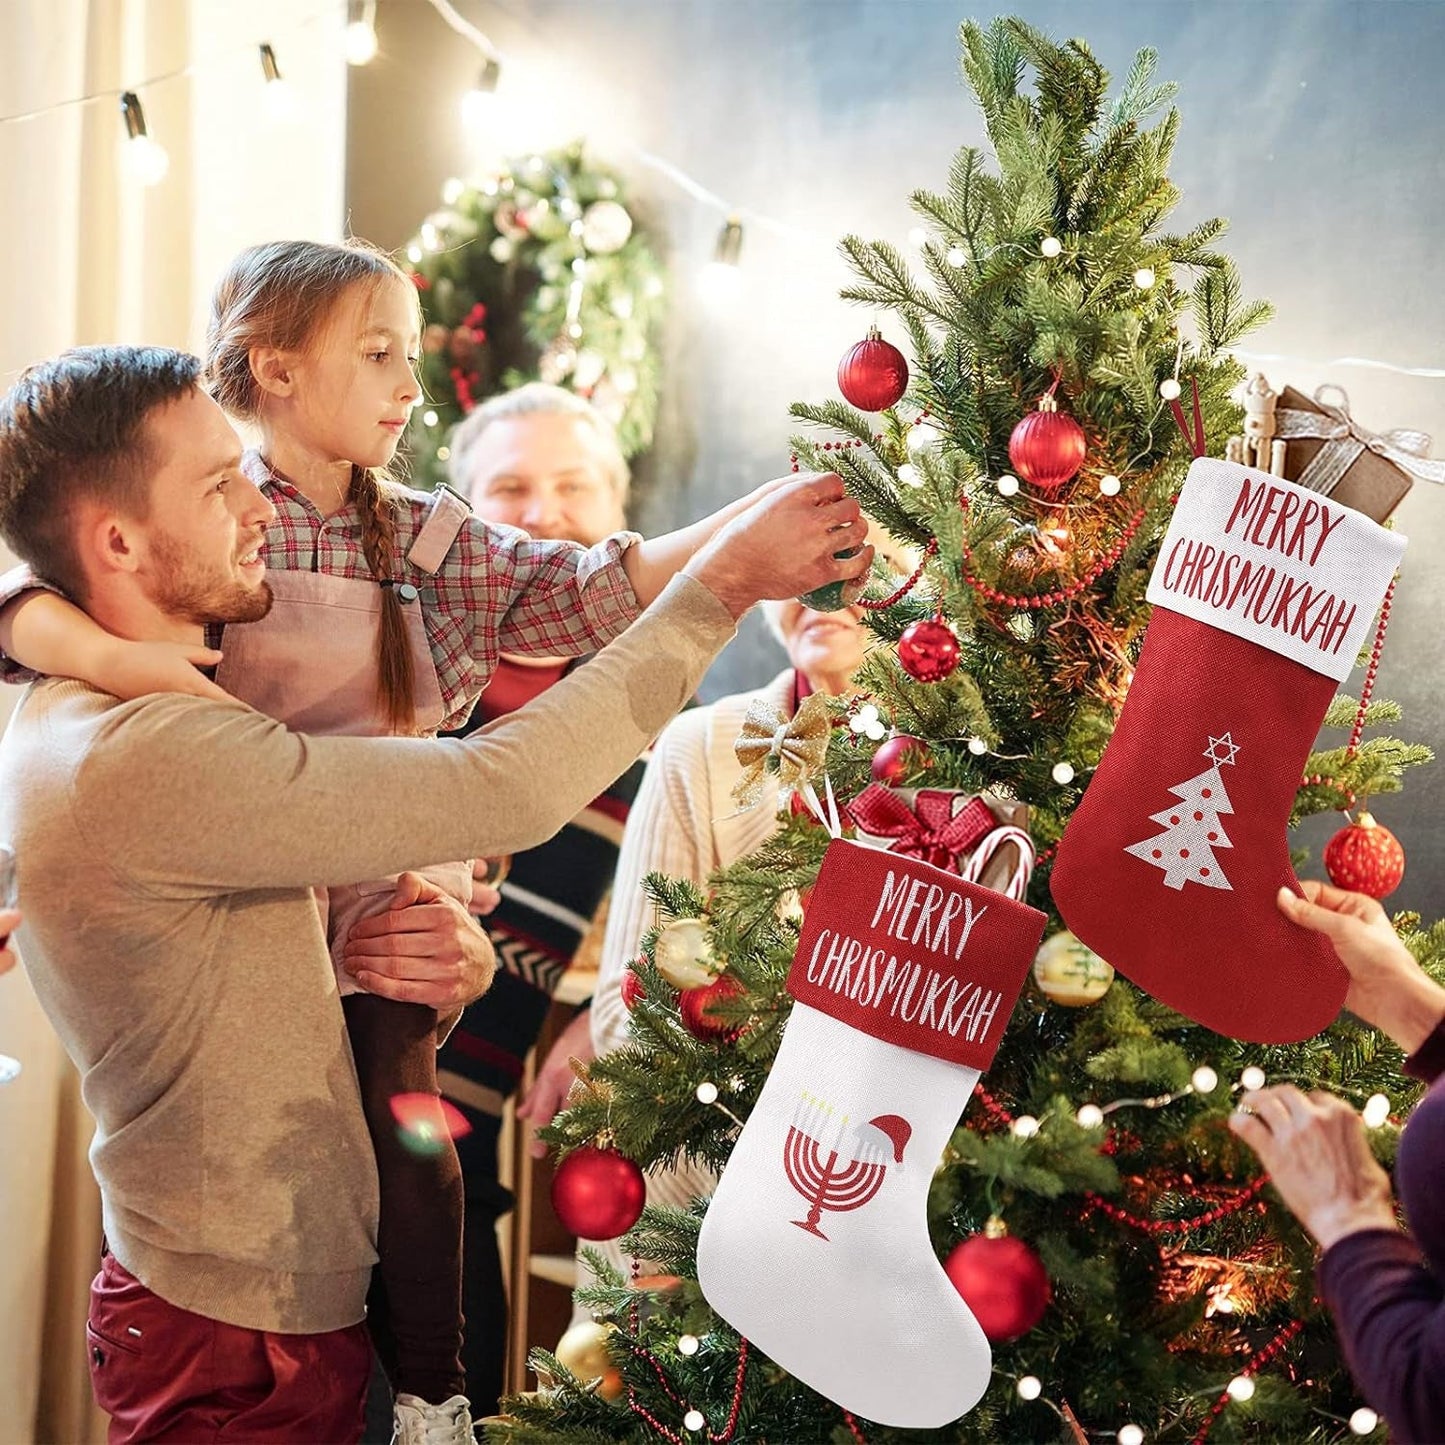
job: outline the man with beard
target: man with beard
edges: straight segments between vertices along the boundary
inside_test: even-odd
[[[830,474],[779,487],[721,531],[617,642],[518,716],[469,741],[301,736],[235,701],[165,693],[126,702],[75,680],[44,681],[25,694],[0,747],[0,839],[16,851],[26,915],[19,937],[35,991],[82,1076],[83,1097],[97,1124],[90,1158],[101,1189],[107,1247],[87,1329],[94,1387],[114,1419],[112,1438],[356,1440],[371,1352],[361,1317],[375,1255],[377,1181],[326,943],[310,889],[379,877],[444,859],[520,851],[547,837],[635,757],[692,690],[744,611],[763,595],[797,592],[866,568],[871,549],[840,565],[832,554],[862,538],[857,508]],[[197,387],[197,359],[165,348],[86,347],[28,369],[0,401],[0,532],[17,554],[115,636],[200,652],[204,626],[263,616],[270,603],[260,551],[274,508],[240,470],[241,445],[219,408]],[[488,969],[413,958],[394,995],[448,1012],[481,994]]]

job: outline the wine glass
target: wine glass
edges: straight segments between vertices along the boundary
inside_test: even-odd
[[[17,902],[15,855],[11,849],[0,846],[0,908],[13,909]],[[0,1052],[0,1086],[12,1081],[22,1072],[19,1060]]]

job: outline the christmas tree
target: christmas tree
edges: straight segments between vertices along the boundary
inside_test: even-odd
[[[985,1279],[1000,1309],[990,1389],[975,1410],[941,1430],[898,1430],[854,1418],[759,1355],[707,1306],[696,1285],[696,1242],[705,1210],[646,1211],[628,1246],[665,1272],[643,1281],[615,1279],[584,1296],[604,1325],[612,1384],[575,1376],[544,1351],[534,1356],[544,1388],[512,1401],[488,1438],[511,1441],[1061,1441],[1344,1440],[1382,1431],[1352,1385],[1312,1288],[1313,1247],[1225,1126],[1239,1087],[1283,1079],[1390,1106],[1371,1143],[1386,1163],[1414,1091],[1401,1079],[1399,1050],[1346,1015],[1315,1039],[1287,1047],[1241,1044],[1193,1025],[1121,979],[1062,930],[1049,898],[1049,861],[1122,709],[1149,611],[1144,592],[1191,455],[1167,403],[1195,387],[1206,434],[1221,440],[1239,425],[1231,395],[1245,374],[1227,350],[1269,310],[1245,299],[1214,219],[1178,235],[1163,228],[1178,198],[1167,171],[1180,119],[1144,50],[1111,101],[1107,73],[1080,40],[1057,45],[1020,20],[962,27],[963,71],[984,116],[992,151],[960,150],[944,191],[911,198],[928,231],[919,280],[895,248],[850,237],[842,244],[859,278],[845,296],[902,323],[913,353],[905,400],[898,365],[872,338],[844,364],[844,391],[886,408],[878,420],[837,402],[793,408],[816,432],[796,442],[800,467],[838,470],[871,514],[926,556],[920,582],[870,618],[881,640],[857,679],[871,707],[914,743],[879,754],[869,726],[834,728],[826,769],[837,798],[853,799],[873,780],[1020,800],[1039,853],[1028,901],[1051,913],[1050,934],[998,1054],[956,1128],[928,1195],[931,1245],[959,1284]],[[636,967],[631,1046],[598,1061],[549,1137],[566,1150],[601,1144],[644,1167],[689,1158],[721,1170],[770,1070],[791,1005],[783,984],[800,934],[791,898],[812,884],[829,838],[805,816],[785,818],[771,842],[700,889],[662,877],[648,880],[660,921],[704,918],[709,956],[727,968],[706,1029],[656,968],[655,932]],[[1399,717],[1392,703],[1339,696],[1326,722],[1350,737],[1312,754],[1291,820],[1392,791],[1429,750],[1361,732]],[[1180,806],[1155,814],[1165,839],[1226,865],[1230,740],[1200,735],[1205,770],[1172,788]],[[1445,927],[1402,916],[1396,924],[1426,968],[1445,972]]]

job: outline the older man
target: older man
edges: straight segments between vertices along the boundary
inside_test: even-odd
[[[856,570],[831,555],[861,527],[835,476],[783,486],[722,530],[624,637],[520,716],[467,741],[298,736],[239,703],[167,694],[125,702],[76,681],[47,681],[26,694],[0,747],[0,836],[17,851],[26,915],[20,938],[35,990],[78,1069],[97,1132],[90,1156],[101,1188],[108,1251],[93,1294],[90,1349],[97,1400],[116,1420],[112,1439],[355,1440],[370,1355],[361,1321],[374,1253],[377,1184],[328,954],[309,889],[395,873],[443,858],[521,851],[548,836],[629,763],[688,694],[739,618],[760,596],[799,590]],[[91,618],[118,637],[199,646],[205,624],[262,616],[270,599],[258,553],[274,509],[240,470],[241,447],[221,412],[198,387],[195,358],[158,348],[83,348],[30,369],[0,402],[0,534],[41,576],[61,577]],[[475,982],[443,972],[403,996],[444,1008],[476,994]]]
[[[482,893],[495,906],[487,920],[500,965],[492,992],[470,1005],[439,1059],[441,1087],[473,1127],[459,1145],[466,1195],[463,1356],[469,1397],[478,1416],[494,1413],[502,1389],[507,1328],[507,1297],[494,1226],[513,1201],[499,1179],[498,1140],[502,1109],[520,1081],[526,1056],[538,1038],[557,987],[612,881],[625,817],[641,781],[643,764],[638,760],[576,815],[554,838],[513,858],[500,892]],[[532,383],[492,398],[469,415],[451,437],[450,477],[483,520],[520,527],[539,539],[568,540],[589,546],[624,528],[629,471],[610,424],[584,400],[556,386]],[[564,678],[576,662],[504,656],[462,735],[511,712]],[[551,1121],[571,1082],[568,1055],[590,1051],[585,1010],[551,1048],[517,1113],[537,1127]]]

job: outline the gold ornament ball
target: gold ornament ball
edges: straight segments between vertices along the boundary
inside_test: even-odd
[[[1068,931],[1061,931],[1047,938],[1037,953],[1033,968],[1034,979],[1044,994],[1053,1002],[1066,1007],[1080,1007],[1099,1001],[1108,990],[1114,979],[1114,969]]]
[[[618,1399],[625,1387],[621,1375],[607,1351],[607,1341],[614,1327],[595,1321],[582,1321],[570,1327],[561,1338],[554,1352],[559,1362],[580,1381],[601,1380],[596,1392],[604,1400]]]
[[[656,966],[668,983],[681,991],[705,986],[713,982],[718,970],[714,967],[705,924],[700,918],[674,920],[665,926],[658,935],[654,952]]]

